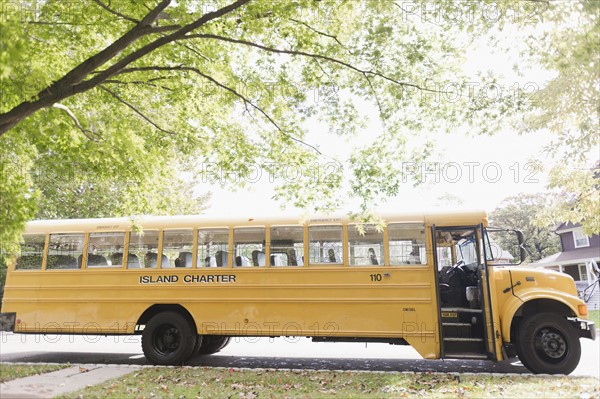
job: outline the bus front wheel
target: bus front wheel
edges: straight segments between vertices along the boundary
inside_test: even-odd
[[[153,364],[160,365],[181,365],[190,358],[196,343],[196,334],[192,325],[187,319],[178,313],[174,312],[163,312],[153,317],[146,325],[142,333],[142,346],[143,352],[147,360]]]
[[[557,314],[549,313],[539,313],[525,319],[519,324],[516,346],[519,358],[525,367],[535,373],[556,374],[569,374],[577,367],[581,354],[581,345],[576,331],[565,318]]]

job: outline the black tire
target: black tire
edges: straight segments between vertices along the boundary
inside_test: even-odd
[[[149,362],[156,365],[181,365],[190,358],[193,353],[197,338],[195,328],[190,321],[178,313],[174,312],[163,312],[153,317],[146,325],[142,334],[142,347],[144,355]]]
[[[192,351],[192,356],[190,357],[194,357],[198,355],[201,347],[204,341],[204,336],[200,335],[197,335],[196,342],[194,347]]]
[[[224,336],[209,336],[211,335],[203,337],[202,343],[197,352],[197,354],[202,355],[208,355],[213,354],[218,352],[227,346],[230,340],[230,337]]]
[[[577,332],[564,317],[551,313],[541,313],[524,318],[518,327],[517,336],[515,344],[519,358],[524,366],[534,373],[557,374],[569,374],[577,367],[581,354],[581,346]]]

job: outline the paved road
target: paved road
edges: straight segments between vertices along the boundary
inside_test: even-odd
[[[491,361],[471,360],[424,360],[410,347],[381,344],[339,343],[314,343],[305,338],[234,338],[228,347],[216,355],[195,358],[188,364],[197,366],[220,367],[276,368],[389,371],[474,372],[513,373],[529,373],[517,360],[496,363]],[[33,362],[101,364],[128,364],[143,365],[148,364],[141,351],[139,337],[60,336],[18,335],[3,332],[0,336],[0,362]],[[582,339],[582,360],[572,375],[600,377],[600,340],[594,341]]]

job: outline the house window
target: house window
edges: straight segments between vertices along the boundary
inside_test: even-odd
[[[580,281],[580,273],[578,265],[567,265],[563,267],[563,272],[569,275],[576,281]]]
[[[588,281],[587,270],[586,265],[584,264],[579,264],[578,267],[579,269],[580,281]]]
[[[573,231],[573,236],[575,248],[588,247],[589,245],[589,239],[587,235],[585,235],[581,229],[578,229]]]

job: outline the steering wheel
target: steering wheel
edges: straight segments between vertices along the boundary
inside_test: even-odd
[[[448,274],[454,271],[458,268],[464,265],[464,261],[461,259],[455,264],[450,267],[446,272]]]

